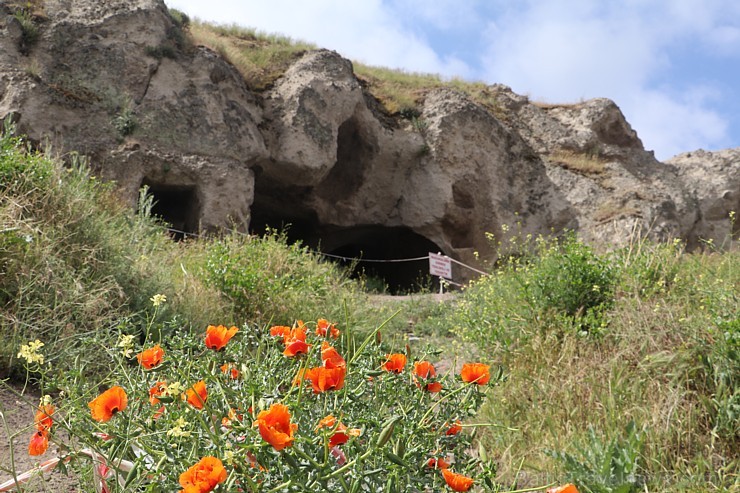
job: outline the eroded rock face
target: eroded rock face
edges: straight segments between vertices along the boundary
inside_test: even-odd
[[[684,154],[664,165],[647,151],[614,102],[600,98],[571,105],[538,105],[500,85],[488,86],[495,103],[486,107],[451,89],[427,92],[419,114],[413,119],[378,114],[376,102],[363,89],[349,61],[326,49],[307,52],[266,92],[252,93],[234,68],[208,48],[192,46],[172,20],[162,0],[46,0],[37,43],[24,45],[23,31],[4,5],[0,9],[0,117],[11,116],[21,131],[40,144],[48,143],[61,154],[74,151],[89,156],[96,174],[115,181],[133,206],[141,186],[147,184],[161,203],[158,212],[182,230],[246,229],[251,219],[254,231],[291,224],[290,235],[327,252],[393,258],[439,250],[467,263],[496,259],[496,251],[486,232],[505,242],[508,231],[536,235],[572,229],[588,240],[616,246],[638,235],[657,239],[684,238],[697,245],[699,237],[722,239],[729,233],[728,211],[738,211],[738,151]],[[455,277],[465,279],[470,273],[460,272]]]
[[[33,140],[60,153],[78,152],[89,157],[94,170],[104,179],[118,182],[123,195],[134,205],[143,183],[161,191],[180,192],[192,199],[182,214],[189,231],[235,226],[246,230],[253,189],[252,163],[267,156],[263,138],[257,128],[262,110],[236,70],[207,48],[191,47],[171,19],[162,0],[87,2],[49,0],[44,3],[46,18],[40,26],[40,37],[31,50],[21,50],[6,21],[0,45],[0,116],[14,114],[19,130]]]
[[[696,196],[698,203],[699,218],[693,228],[686,236],[691,246],[700,246],[707,241],[711,241],[715,246],[728,247],[732,236],[736,238],[740,230],[740,223],[737,216],[740,212],[740,147],[714,152],[700,150],[684,153],[672,158],[666,162],[676,167],[679,176],[689,192]]]
[[[608,245],[620,245],[638,238],[649,238],[661,241],[677,238],[685,238],[698,219],[697,198],[685,185],[674,168],[656,160],[652,152],[645,151],[637,135],[614,102],[601,98],[570,105],[535,105],[504,87],[499,87],[502,104],[517,116],[510,119],[512,125],[546,162],[548,176],[573,208],[578,221],[577,232],[587,241]]]

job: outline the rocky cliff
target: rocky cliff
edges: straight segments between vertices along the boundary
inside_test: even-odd
[[[116,182],[126,200],[135,205],[141,185],[147,185],[158,201],[157,211],[181,230],[189,232],[230,228],[258,231],[290,224],[290,235],[331,254],[394,258],[440,251],[467,263],[495,259],[495,249],[484,233],[504,239],[510,226],[527,235],[572,229],[589,241],[618,245],[637,235],[663,240],[677,236],[696,246],[701,238],[721,242],[730,234],[729,212],[739,210],[740,149],[720,153],[694,152],[661,164],[644,147],[614,102],[602,98],[571,105],[538,105],[500,85],[489,86],[496,107],[481,104],[460,92],[442,88],[427,92],[413,118],[384,114],[353,71],[352,63],[333,52],[320,50],[305,53],[269,89],[252,90],[233,66],[212,50],[193,45],[161,0],[37,0],[32,11],[7,1],[0,6],[0,118],[10,117],[24,135],[64,156],[74,152],[88,156],[97,175]]]

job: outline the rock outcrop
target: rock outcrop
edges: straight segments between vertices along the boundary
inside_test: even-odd
[[[365,91],[348,60],[325,49],[305,53],[268,90],[251,91],[235,68],[217,54],[203,46],[193,46],[161,0],[47,0],[36,22],[39,34],[33,44],[12,11],[12,2],[0,6],[0,61],[0,117],[10,116],[24,135],[63,154],[75,152],[88,156],[97,175],[115,182],[133,206],[143,185],[147,185],[158,200],[157,212],[185,232],[226,228],[261,230],[290,224],[289,235],[332,254],[389,258],[420,255],[438,250],[467,263],[496,259],[495,247],[485,233],[504,240],[509,226],[526,235],[573,229],[588,240],[615,246],[637,235],[663,240],[678,236],[697,246],[700,237],[719,242],[730,234],[729,212],[738,210],[739,150],[711,154],[700,151],[679,156],[664,165],[646,150],[614,102],[599,98],[572,105],[538,105],[500,85],[489,86],[496,107],[480,104],[464,94],[446,88],[429,91],[415,116],[381,115],[372,96]]]
[[[38,20],[39,38],[31,48],[22,46],[13,27],[17,21],[6,7],[0,6],[0,19],[5,19],[0,41],[0,117],[12,114],[20,132],[60,153],[76,152],[89,157],[94,170],[106,180],[115,180],[133,206],[136,202],[139,188],[144,184],[176,202],[159,204],[180,230],[212,229],[233,224],[246,229],[253,190],[252,164],[268,155],[258,126],[262,111],[256,97],[247,88],[238,72],[218,55],[202,47],[190,47],[160,0],[73,1],[44,1],[44,18]]]
[[[714,152],[700,150],[684,153],[670,159],[666,162],[675,167],[678,174],[687,191],[696,198],[698,205],[698,219],[688,236],[691,246],[702,246],[704,242],[711,241],[715,246],[724,247],[729,246],[729,241],[740,233],[740,223],[737,216],[740,212],[740,147]]]

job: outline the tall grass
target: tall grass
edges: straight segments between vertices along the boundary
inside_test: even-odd
[[[506,482],[527,486],[562,479],[576,482],[582,491],[731,491],[740,485],[740,394],[737,381],[740,374],[739,253],[686,254],[679,242],[659,245],[637,241],[631,247],[609,254],[584,253],[584,246],[571,239],[562,244],[537,249],[537,256],[512,256],[495,273],[471,285],[443,318],[426,323],[452,327],[459,335],[475,343],[493,361],[503,363],[509,376],[506,384],[491,390],[491,397],[480,418],[504,426],[488,428],[479,438],[499,458],[500,472]],[[589,291],[605,294],[596,317],[588,317],[586,309],[574,312],[558,301],[565,292],[574,301],[576,293]],[[594,269],[614,273],[615,288],[607,292],[593,281]]]
[[[190,32],[195,42],[206,46],[216,51],[233,64],[244,78],[250,88],[257,90],[263,90],[269,88],[278,78],[282,76],[290,65],[308,50],[316,49],[315,45],[285,37],[260,32],[254,29],[245,28],[234,25],[213,25],[197,21],[190,24]]]

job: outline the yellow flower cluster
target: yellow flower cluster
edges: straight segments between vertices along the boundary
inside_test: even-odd
[[[41,366],[44,362],[44,358],[43,354],[39,353],[40,348],[44,346],[44,343],[37,339],[37,340],[30,342],[26,345],[22,345],[19,352],[17,356],[18,358],[22,358],[26,360],[28,364],[38,363]]]
[[[121,348],[121,353],[125,358],[129,358],[133,357],[133,351],[134,335],[121,334],[117,342],[117,347]]]

